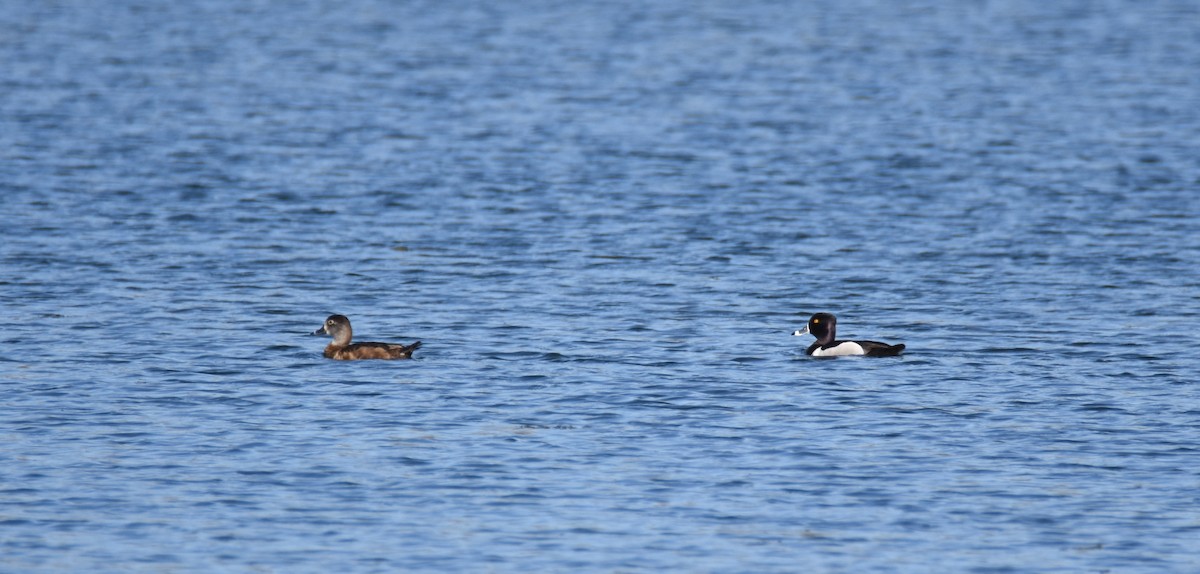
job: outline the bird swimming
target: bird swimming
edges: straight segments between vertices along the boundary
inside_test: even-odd
[[[414,351],[422,346],[421,340],[408,345],[376,342],[369,342],[351,343],[352,331],[349,319],[342,315],[334,314],[327,318],[321,328],[314,331],[312,335],[329,335],[333,337],[333,341],[324,349],[323,356],[329,358],[337,360],[390,359],[409,359]]]
[[[876,341],[858,340],[850,340],[840,341],[836,340],[836,317],[829,313],[815,313],[809,320],[804,328],[793,332],[793,336],[812,334],[817,340],[807,348],[806,354],[817,357],[853,356],[851,355],[879,357],[899,355],[905,348],[904,343],[893,345]]]

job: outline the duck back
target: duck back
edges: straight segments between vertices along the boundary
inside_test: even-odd
[[[389,359],[410,359],[413,352],[421,347],[421,341],[408,345],[371,342],[355,343],[341,347],[331,344],[324,351],[324,357],[338,360]]]

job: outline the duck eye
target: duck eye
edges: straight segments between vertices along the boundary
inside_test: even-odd
[[[815,324],[819,324],[820,323],[820,319],[815,319],[815,318],[811,321]]]

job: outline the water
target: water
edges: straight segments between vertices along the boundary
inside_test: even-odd
[[[0,7],[0,318],[6,324],[0,383],[0,570],[161,572],[628,571],[767,572],[1188,572],[1200,569],[1200,405],[1196,328],[1200,307],[1200,10],[1191,2],[637,2],[347,2],[9,2]],[[903,358],[810,360],[791,333],[815,310],[837,313],[842,335],[908,344]],[[306,336],[331,312],[351,316],[360,340],[425,341],[416,361],[339,363],[320,358],[326,339]]]

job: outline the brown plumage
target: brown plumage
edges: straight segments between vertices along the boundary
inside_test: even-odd
[[[349,319],[342,315],[335,314],[328,317],[322,327],[315,331],[314,335],[331,335],[334,339],[324,350],[323,357],[340,360],[383,359],[409,359],[414,351],[420,347],[422,343],[418,341],[408,345],[372,342],[351,343],[352,331]]]

